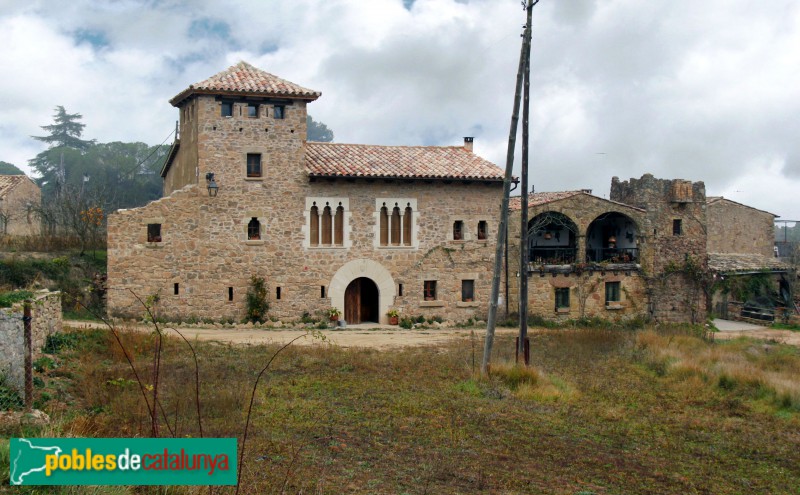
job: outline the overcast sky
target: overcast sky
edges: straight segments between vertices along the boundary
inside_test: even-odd
[[[310,105],[308,112],[334,130],[337,142],[412,145],[458,145],[464,136],[475,136],[475,152],[504,167],[524,13],[519,0],[235,0],[223,2],[208,0],[74,0],[68,1],[0,0],[0,27],[4,48],[0,53],[0,158],[28,170],[26,162],[44,148],[28,136],[41,134],[40,125],[50,124],[55,105],[83,114],[86,138],[159,144],[170,135],[179,114],[167,101],[186,87],[243,60],[283,78],[322,92],[322,97]],[[607,198],[612,175],[625,179],[651,173],[658,177],[703,180],[709,195],[720,195],[779,215],[785,219],[800,219],[800,4],[795,0],[746,1],[742,0],[541,0],[534,9],[532,67],[531,180],[538,192],[587,188]]]

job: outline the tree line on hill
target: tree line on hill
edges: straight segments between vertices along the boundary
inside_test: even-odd
[[[117,142],[105,143],[83,139],[85,125],[80,120],[84,117],[79,113],[69,113],[60,105],[55,108],[52,124],[41,126],[46,135],[31,137],[49,146],[28,162],[35,175],[34,180],[41,188],[42,204],[36,207],[45,234],[52,235],[64,234],[77,236],[90,242],[104,238],[105,216],[118,209],[139,207],[162,196],[162,181],[160,173],[170,149],[171,144],[150,145],[140,142]],[[323,123],[315,121],[308,115],[308,141],[333,141],[333,132]],[[0,161],[0,175],[17,175],[25,173],[11,163]]]

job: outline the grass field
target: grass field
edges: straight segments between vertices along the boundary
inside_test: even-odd
[[[511,366],[513,341],[498,339],[491,378],[481,380],[474,372],[482,353],[481,329],[473,340],[466,339],[444,346],[393,351],[347,350],[324,344],[283,350],[258,388],[246,451],[241,494],[337,494],[529,494],[800,494],[800,351],[794,347],[756,341],[707,342],[686,329],[632,331],[579,329],[537,331],[531,339],[533,369],[522,369]],[[41,373],[49,399],[44,407],[57,421],[46,430],[24,433],[59,436],[148,436],[151,426],[137,385],[118,345],[105,331],[86,331],[69,340],[55,357],[55,367]],[[202,425],[205,436],[237,436],[240,440],[254,379],[278,347],[270,346],[239,347],[195,342],[200,364]],[[176,436],[200,436],[194,400],[194,364],[186,344],[171,339],[164,345],[160,389],[169,427]],[[133,333],[122,336],[140,371],[149,380],[155,337]],[[139,489],[131,493],[208,493],[208,489]],[[35,493],[83,493],[66,489]],[[161,435],[170,434],[162,419]],[[217,489],[213,493],[232,493],[231,489]]]

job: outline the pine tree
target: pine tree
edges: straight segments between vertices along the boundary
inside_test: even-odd
[[[324,123],[315,121],[313,119],[311,115],[307,115],[307,141],[326,142],[331,142],[334,138],[334,133]]]
[[[58,105],[55,109],[54,124],[40,127],[50,134],[46,136],[30,136],[37,140],[48,144],[50,148],[59,147],[65,147],[80,150],[85,150],[94,142],[80,139],[84,128],[85,124],[78,122],[83,117],[80,113],[68,114],[63,106]]]

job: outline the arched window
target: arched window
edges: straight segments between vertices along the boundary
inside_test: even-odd
[[[344,222],[344,209],[341,203],[339,203],[336,212],[334,219],[334,244],[338,246],[343,246]]]
[[[248,225],[248,240],[261,240],[260,226],[261,228],[260,223],[256,217],[252,217]]]
[[[310,246],[319,246],[319,213],[318,208],[315,202],[310,211]]]
[[[323,211],[322,220],[322,245],[330,245],[332,240],[332,215],[330,206],[326,205]]]
[[[392,215],[391,220],[391,241],[392,245],[399,245],[400,243],[401,226],[400,217],[400,210],[399,206],[395,205]]]
[[[403,243],[406,247],[411,245],[412,231],[412,209],[409,203],[405,209],[403,220]]]
[[[388,245],[388,210],[385,203],[380,210],[380,245],[384,246]]]

